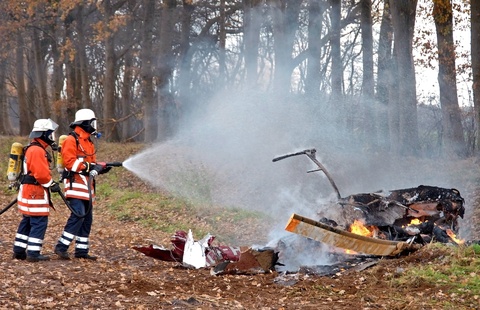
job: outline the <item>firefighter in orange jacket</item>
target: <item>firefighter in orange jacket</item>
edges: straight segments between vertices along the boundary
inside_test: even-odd
[[[96,257],[89,254],[89,238],[93,221],[92,211],[95,195],[95,177],[99,174],[108,172],[110,168],[96,162],[96,153],[95,146],[91,140],[91,136],[97,134],[96,118],[94,112],[89,109],[79,109],[75,115],[75,121],[69,125],[73,130],[64,141],[61,148],[61,154],[65,168],[63,176],[65,195],[71,207],[76,212],[72,212],[56,245],[54,251],[61,259],[70,259],[68,249],[72,241],[75,239],[75,244],[74,257],[92,260],[96,260]]]
[[[59,184],[54,182],[51,174],[50,165],[52,161],[51,155],[46,151],[47,147],[55,148],[55,132],[58,126],[55,122],[50,119],[39,119],[35,121],[32,131],[29,136],[32,140],[29,145],[25,148],[22,171],[20,178],[20,185],[17,200],[18,208],[23,217],[18,227],[13,248],[13,258],[35,262],[49,260],[49,257],[40,254],[44,238],[48,223],[48,217],[51,205],[50,192],[61,192]]]

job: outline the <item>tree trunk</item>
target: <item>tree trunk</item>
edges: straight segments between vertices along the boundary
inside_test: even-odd
[[[52,57],[52,74],[50,87],[51,91],[50,97],[52,102],[52,113],[55,120],[60,120],[64,112],[65,106],[61,96],[64,86],[64,81],[63,62],[61,59],[61,55],[58,46],[62,44],[65,40],[64,34],[57,30],[57,26],[53,25],[50,28],[53,36],[50,40],[51,51]],[[58,132],[64,133],[68,131],[68,124],[64,122],[59,122],[59,127]],[[61,43],[57,44],[57,39]]]
[[[0,135],[9,135],[13,134],[11,127],[9,115],[7,90],[6,87],[6,77],[7,61],[4,59],[0,59],[0,117],[2,121],[0,123]]]
[[[133,134],[132,128],[133,130],[132,112],[133,114],[132,105],[132,98],[133,76],[133,58],[132,51],[130,50],[125,53],[124,59],[124,71],[122,87],[121,92],[121,116],[122,120],[120,141],[127,141]]]
[[[153,52],[152,50],[153,46],[152,42],[153,38],[153,28],[155,9],[155,0],[144,0],[144,29],[143,42],[141,52],[142,65],[141,68],[142,92],[142,96],[144,108],[144,112],[145,142],[152,142],[156,140],[158,132],[158,104],[154,99],[153,76]]]
[[[37,117],[47,118],[47,117],[51,116],[51,106],[49,103],[47,91],[47,75],[45,71],[46,66],[44,63],[45,56],[42,49],[42,45],[38,29],[33,29],[32,35],[33,47],[33,57],[32,61],[34,65],[34,75],[33,79],[34,83],[33,87],[37,92],[37,96],[35,96],[35,103],[37,106]]]
[[[420,146],[418,136],[417,104],[416,99],[416,85],[412,49],[413,32],[414,30],[417,0],[390,0],[394,32],[394,48],[396,60],[396,64],[395,81],[398,88],[398,94],[397,98],[401,97],[401,101],[394,102],[398,105],[399,119],[399,141],[392,141],[392,143],[399,143],[400,149],[400,153],[404,155],[419,155]]]
[[[472,66],[473,84],[472,88],[473,90],[473,95],[475,115],[476,143],[475,148],[475,152],[476,156],[480,156],[480,57],[471,57]],[[480,1],[471,1],[471,55],[480,55]]]
[[[175,32],[175,24],[174,13],[177,5],[175,0],[164,0],[163,2],[161,14],[160,37],[159,57],[158,68],[158,81],[157,85],[159,100],[159,117],[158,140],[165,140],[173,134],[177,121],[178,121],[177,116],[176,106],[168,86],[174,67],[174,57],[172,49],[173,36]]]
[[[389,117],[388,111],[389,103],[389,91],[392,87],[391,79],[392,63],[392,43],[393,31],[390,11],[389,0],[384,0],[384,6],[380,29],[378,48],[377,88],[376,94],[377,102],[378,102],[377,109],[378,130],[381,149],[390,150],[390,128],[388,119]]]
[[[320,74],[321,66],[320,62],[321,54],[321,44],[322,22],[322,18],[325,8],[320,2],[325,0],[309,0],[308,19],[308,56],[307,71],[305,85],[305,93],[313,97],[319,96],[319,82],[321,78]]]
[[[219,35],[218,33],[219,41],[219,66],[218,85],[222,88],[225,86],[227,79],[226,50],[225,52],[226,44],[226,23],[225,4],[225,0],[220,0],[219,15]]]
[[[298,28],[298,15],[302,1],[294,0],[270,0],[270,12],[272,17],[273,29],[275,61],[274,65],[275,69],[274,70],[273,89],[275,94],[284,95],[290,91],[291,87],[291,77],[293,69],[292,58],[293,48],[295,33]]]
[[[77,53],[79,69],[80,76],[81,98],[81,107],[86,108],[93,109],[92,102],[90,96],[90,88],[88,68],[88,59],[86,51],[86,42],[85,38],[84,29],[85,10],[82,5],[80,5],[75,18],[76,22],[76,29],[78,38],[75,45]]]
[[[16,59],[15,69],[16,77],[17,91],[19,111],[19,135],[24,136],[28,135],[30,133],[32,124],[30,124],[29,117],[29,110],[27,102],[27,96],[25,84],[24,67],[24,41],[22,35],[19,31],[17,34]]]
[[[108,24],[113,17],[113,12],[110,0],[104,0],[103,4],[104,22],[106,29],[104,44],[105,44],[105,69],[104,80],[103,117],[103,128],[107,141],[118,141],[119,139],[118,132],[116,127],[115,104],[115,82],[116,74],[115,76],[116,59],[114,41],[114,35],[113,30],[109,28]]]
[[[192,14],[194,7],[192,4],[192,0],[183,0],[183,9],[181,15],[181,25],[179,49],[179,61],[178,68],[179,66],[178,75],[178,98],[184,110],[190,110],[190,102],[192,101],[189,97],[190,93],[191,77],[190,67],[191,67],[190,38],[190,34]]]
[[[81,81],[80,64],[77,48],[73,45],[73,51],[69,51],[74,56],[65,58],[66,89],[67,105],[66,103],[65,113],[69,121],[73,122],[75,113],[81,107],[82,97],[82,88]],[[75,37],[76,29],[73,28],[71,23],[66,23],[65,27],[66,33],[66,37],[73,42],[75,42]],[[78,13],[79,8],[76,8],[69,16],[68,20],[74,20]]]
[[[343,70],[341,55],[340,37],[341,29],[341,0],[330,0],[331,8],[330,14],[331,22],[331,33],[330,37],[331,51],[331,84],[332,94],[331,99],[333,104],[339,104],[342,96]]]
[[[363,66],[362,97],[362,105],[364,112],[364,121],[363,123],[365,139],[367,146],[375,148],[377,147],[376,127],[377,122],[375,118],[374,109],[374,101],[375,97],[374,88],[373,57],[373,46],[372,23],[372,18],[371,14],[372,4],[371,0],[361,0],[360,4],[361,6],[361,22],[362,44],[362,48],[363,52],[362,56]]]
[[[246,74],[245,78],[248,85],[256,85],[258,77],[257,69],[258,55],[258,49],[260,37],[260,28],[262,20],[261,7],[261,1],[257,0],[243,0],[244,14],[244,50],[245,68]]]
[[[443,145],[446,156],[454,155],[461,157],[466,157],[466,147],[463,132],[461,114],[458,102],[456,82],[455,47],[453,36],[453,19],[452,4],[450,0],[434,0],[433,14],[435,22],[437,37],[439,68],[438,79],[440,91],[440,99],[442,114],[442,120],[444,136],[444,141]]]

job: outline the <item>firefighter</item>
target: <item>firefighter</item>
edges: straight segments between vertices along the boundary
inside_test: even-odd
[[[13,250],[13,258],[32,262],[45,261],[51,259],[41,254],[42,246],[48,223],[49,208],[53,206],[50,199],[50,192],[60,192],[61,189],[58,183],[54,182],[49,165],[52,161],[52,155],[46,151],[48,147],[55,149],[55,132],[58,126],[55,122],[50,119],[39,119],[34,122],[33,128],[29,136],[31,140],[30,144],[25,147],[22,165],[22,170],[19,181],[20,183],[17,201],[19,211],[23,216],[16,233]]]
[[[62,259],[70,259],[68,249],[73,240],[75,241],[74,257],[92,260],[96,260],[97,257],[89,254],[89,240],[93,219],[93,206],[95,195],[95,177],[99,174],[107,173],[111,168],[96,162],[96,153],[95,146],[91,139],[92,135],[97,135],[97,122],[95,114],[91,109],[81,109],[76,112],[74,121],[69,125],[73,130],[63,142],[61,149],[61,156],[63,160],[64,168],[63,178],[65,195],[71,207],[75,212],[71,212],[66,224],[64,230],[55,247],[54,252]]]

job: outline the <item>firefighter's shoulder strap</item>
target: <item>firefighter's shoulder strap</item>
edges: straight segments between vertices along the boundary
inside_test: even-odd
[[[65,169],[62,176],[62,179],[69,179],[70,183],[70,189],[74,188],[73,187],[73,183],[75,176],[73,175],[77,172],[69,171],[68,171]],[[79,141],[79,137],[77,133],[73,131],[72,131],[68,134],[75,138],[77,151],[78,151],[79,147],[82,148],[82,147]]]
[[[22,163],[21,168],[21,171],[19,179],[20,184],[38,184],[37,180],[31,174],[30,176],[30,171],[24,171],[24,166]],[[23,148],[23,152],[22,161],[24,160],[27,149],[31,147],[32,146],[37,146],[41,148],[41,149],[45,151],[47,158],[47,159],[50,163],[52,160],[51,156],[42,146],[39,142],[33,141]]]
[[[72,131],[68,134],[74,137],[75,139],[77,148],[78,148],[80,144],[79,141],[78,134],[76,132]]]

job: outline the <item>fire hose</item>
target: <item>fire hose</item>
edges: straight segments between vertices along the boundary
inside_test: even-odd
[[[17,198],[16,198],[11,202],[4,208],[0,211],[0,215],[7,211],[10,208],[17,203]]]
[[[91,210],[93,206],[93,201],[92,192],[91,190],[94,185],[93,184],[95,177],[91,175],[90,174],[88,180],[87,184],[87,188],[89,195],[89,204],[87,209],[86,209],[84,214],[78,214],[71,206],[66,198],[62,192],[58,192],[58,193],[68,208],[76,217],[80,218],[84,218]],[[104,168],[111,167],[122,167],[124,163],[120,162],[112,162],[108,163],[103,163]]]
[[[79,214],[73,209],[65,196],[62,192],[57,192],[69,210],[76,216],[80,218],[84,218],[90,211],[93,205],[93,202],[92,193],[91,189],[93,185],[94,178],[93,176],[89,176],[87,184],[87,186],[89,194],[89,204],[88,208],[83,215]],[[0,211],[0,215],[7,211],[9,209],[14,205],[17,203],[18,199],[16,198],[11,202],[6,206],[6,207],[1,210]],[[112,162],[108,163],[105,163],[104,167],[122,167],[124,163],[120,162]]]

